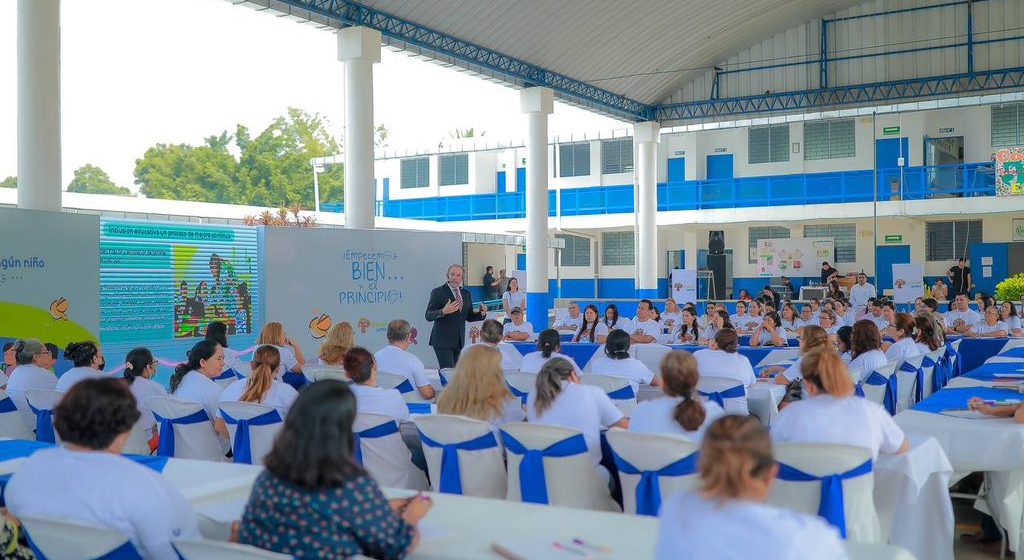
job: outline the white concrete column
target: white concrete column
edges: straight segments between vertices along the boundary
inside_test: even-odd
[[[60,0],[19,0],[17,9],[18,179],[18,207],[37,210],[61,211],[61,182],[60,75],[60,31],[59,22]]]
[[[347,228],[373,229],[375,220],[373,94],[373,64],[380,62],[381,46],[381,35],[379,31],[364,27],[349,27],[338,31],[338,59],[344,63],[345,84],[344,187],[345,224]]]
[[[548,257],[548,161],[547,157],[548,135],[548,115],[553,112],[553,92],[550,88],[535,87],[522,90],[520,99],[521,112],[527,115],[528,129],[526,144],[526,206],[525,210],[527,223],[526,240],[527,268],[527,317],[536,332],[548,328]]]
[[[656,216],[657,208],[657,146],[660,140],[660,126],[658,122],[634,123],[634,140],[637,147],[637,160],[636,164],[638,184],[638,241],[637,256],[639,264],[639,276],[637,284],[637,296],[641,298],[657,298],[658,277],[657,232]]]

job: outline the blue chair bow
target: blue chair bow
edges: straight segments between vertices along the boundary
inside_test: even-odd
[[[431,403],[427,402],[407,402],[406,405],[411,415],[412,414],[432,414],[432,408]]]
[[[143,560],[143,558],[139,553],[130,540],[129,540],[116,548],[90,560]],[[26,539],[37,560],[52,560],[45,556],[33,540],[29,532],[25,530]]]
[[[946,386],[950,380],[954,377],[954,358],[950,354],[950,348],[947,347],[946,353],[940,357],[936,361],[933,379],[933,390],[936,391]]]
[[[636,513],[642,515],[657,516],[661,506],[661,494],[659,480],[660,476],[677,477],[691,475],[697,473],[699,452],[694,452],[656,471],[646,470],[641,470],[625,460],[618,453],[613,453],[616,466],[621,473],[633,475],[640,475],[640,480],[636,488]]]
[[[895,373],[887,377],[874,370],[871,374],[863,383],[874,386],[886,386],[885,392],[883,398],[883,405],[888,412],[892,415],[896,414],[897,393],[898,383]],[[858,383],[855,388],[856,394],[861,397],[865,396],[863,389],[862,384]]]
[[[525,405],[527,402],[529,392],[524,392],[519,390],[507,382],[506,383],[508,388],[512,395],[520,399],[522,404]]]
[[[711,401],[722,407],[725,407],[725,399],[738,398],[746,396],[746,388],[741,384],[722,391],[714,391],[706,392],[698,390],[698,393],[702,396],[706,397]]]
[[[793,482],[804,482],[821,481],[821,488],[818,515],[837,528],[845,540],[847,534],[846,529],[844,495],[842,485],[842,481],[872,473],[872,460],[869,459],[862,464],[848,471],[820,477],[806,473],[788,465],[779,462],[778,479]]]
[[[608,397],[613,400],[626,400],[636,398],[636,394],[633,388],[629,383],[627,385],[619,389],[607,393]]]
[[[946,347],[945,357],[949,360],[948,367],[948,375],[947,382],[955,377],[959,376],[962,373],[961,368],[961,363],[959,352],[957,349],[957,345],[953,343],[949,343]]]
[[[281,381],[293,387],[297,391],[301,390],[301,388],[308,384],[308,381],[304,374],[287,370],[281,377]]]
[[[921,367],[916,367],[911,363],[905,360],[900,367],[900,372],[909,373],[915,373],[914,402],[920,402],[923,398],[924,372],[923,366],[924,364],[922,359]]]
[[[175,418],[166,418],[154,412],[154,416],[159,424],[159,442],[156,454],[160,456],[169,457],[173,457],[175,453],[175,444],[174,425],[186,425],[197,424],[205,421],[209,423],[209,417],[203,408],[191,414],[183,417]]]
[[[406,379],[394,387],[394,389],[398,390],[401,394],[405,394],[414,391],[414,387],[413,387],[411,382],[407,379]]]
[[[282,419],[277,409],[272,410],[248,419],[235,419],[221,408],[221,415],[226,424],[236,425],[232,448],[233,448],[233,459],[235,463],[252,464],[251,435],[251,426],[266,426],[281,423]]]
[[[442,456],[439,489],[441,493],[462,494],[460,463],[458,456],[458,450],[476,451],[497,448],[498,444],[493,432],[489,431],[485,434],[473,439],[456,443],[443,444],[430,438],[420,431],[420,439],[422,444],[434,448],[442,448]]]
[[[232,368],[228,368],[221,373],[218,377],[212,378],[213,381],[219,381],[233,379],[241,378],[242,377],[237,371]]]
[[[35,428],[36,436],[36,440],[40,442],[55,443],[56,441],[53,425],[53,411],[50,409],[39,409],[29,403],[29,407],[36,418]]]
[[[527,503],[548,504],[548,496],[543,461],[544,457],[567,457],[587,453],[587,444],[581,433],[577,434],[553,444],[542,450],[530,449],[502,429],[501,436],[503,444],[508,452],[524,456],[519,466],[520,489],[522,500]]]
[[[922,369],[932,368],[931,393],[937,392],[941,388],[940,381],[939,368],[937,362],[927,355],[923,357],[921,365]],[[922,395],[918,400],[923,400],[923,392]]]
[[[358,463],[362,464],[363,460],[361,446],[361,440],[364,438],[374,439],[396,434],[400,432],[397,422],[392,420],[358,432],[354,432],[354,454]]]
[[[7,413],[12,413],[17,412],[17,408],[15,402],[9,397],[6,398],[0,401],[0,414]]]

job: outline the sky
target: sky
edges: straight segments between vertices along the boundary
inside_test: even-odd
[[[136,160],[155,143],[202,143],[204,137],[245,124],[255,134],[292,106],[325,116],[338,138],[343,124],[343,68],[336,58],[336,34],[218,0],[61,0],[62,156],[63,189],[77,168],[87,163],[103,167],[117,184],[135,189],[133,172]],[[416,150],[433,148],[455,128],[474,128],[496,142],[524,138],[526,118],[519,113],[519,91],[384,48],[381,63],[374,68],[375,122],[390,129],[389,148]],[[0,1],[0,179],[17,173],[16,0]],[[550,135],[627,129],[626,123],[557,102],[548,124]]]

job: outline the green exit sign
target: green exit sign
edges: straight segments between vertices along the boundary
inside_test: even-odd
[[[884,136],[896,135],[900,135],[900,126],[894,126],[892,127],[884,127],[882,132]]]
[[[885,244],[898,244],[903,242],[903,238],[901,234],[899,235],[885,235],[884,240]]]

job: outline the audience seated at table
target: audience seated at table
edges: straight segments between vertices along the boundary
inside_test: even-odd
[[[640,402],[633,411],[630,420],[629,430],[635,432],[679,435],[699,442],[708,424],[724,414],[724,410],[714,401],[702,402],[696,389],[699,378],[698,366],[695,358],[689,352],[678,350],[667,353],[660,362],[661,384],[664,395],[653,399]]]
[[[123,380],[128,386],[135,400],[140,416],[136,424],[139,430],[145,432],[147,441],[157,434],[157,424],[152,412],[146,403],[146,399],[151,396],[166,396],[167,392],[162,384],[152,381],[152,377],[156,374],[158,363],[148,348],[139,347],[132,350],[126,355],[123,373]]]
[[[668,329],[669,334],[675,332],[683,324],[683,318],[682,309],[673,298],[667,298],[660,319],[663,329]]]
[[[710,318],[717,314],[717,303],[708,301],[705,307],[705,312],[699,316],[698,321],[701,329],[705,329],[709,326],[710,322]]]
[[[818,314],[818,326],[826,330],[827,334],[834,337],[841,325],[838,324],[838,318],[836,314],[832,309],[826,308],[823,305],[823,309]]]
[[[849,371],[853,374],[855,380],[864,381],[877,369],[885,366],[888,360],[882,349],[882,341],[880,333],[875,323],[868,319],[861,319],[854,324],[851,336]]]
[[[922,298],[922,304],[924,308],[922,311],[927,312],[935,321],[940,331],[944,334],[946,330],[945,314],[938,312],[939,303],[935,299],[931,298]]]
[[[573,338],[572,342],[599,343],[604,343],[609,332],[608,326],[600,319],[598,310],[595,305],[591,304],[585,308],[583,315],[583,321]]]
[[[454,376],[445,388],[437,402],[438,413],[465,416],[489,423],[497,436],[497,431],[506,423],[523,421],[525,417],[521,401],[512,395],[507,386],[501,366],[501,353],[494,348],[482,345],[475,345],[461,356],[456,365]]]
[[[772,366],[761,371],[761,377],[767,377],[775,373],[774,381],[778,384],[785,385],[801,379],[801,365],[803,357],[812,352],[821,349],[835,350],[832,342],[825,329],[819,326],[809,325],[802,330],[799,348],[799,355],[792,365],[786,366]]]
[[[366,414],[376,414],[390,417],[400,422],[406,422],[410,420],[410,413],[407,405],[400,392],[396,389],[385,389],[378,386],[377,381],[377,366],[373,355],[363,347],[353,347],[344,355],[343,362],[346,375],[351,382],[350,387],[356,399],[357,413]]]
[[[408,351],[411,341],[411,326],[407,321],[400,319],[389,321],[385,334],[389,345],[375,352],[374,357],[379,371],[402,376],[409,380],[423,398],[430,399],[435,396],[435,390],[427,377],[424,364],[420,358]]]
[[[718,332],[724,329],[734,330],[728,312],[724,310],[718,309],[712,315],[710,324],[703,331],[699,340],[700,345],[710,345],[714,340]]]
[[[945,315],[945,325],[947,334],[962,334],[968,330],[982,319],[980,315],[969,307],[970,303],[966,294],[958,294],[950,305],[950,309]]]
[[[889,360],[904,360],[918,356],[927,352],[922,352],[920,347],[914,337],[915,321],[913,317],[907,313],[897,313],[894,318],[894,322],[889,325],[886,330],[886,335],[895,341],[885,350],[885,357]]]
[[[510,321],[505,323],[503,327],[504,340],[511,342],[522,342],[531,340],[534,336],[534,332],[532,324],[524,320],[524,316],[523,311],[517,307],[512,309],[510,316]]]
[[[942,347],[944,343],[942,332],[929,312],[914,318],[915,326],[915,341],[918,348],[922,354],[927,354],[935,351]]]
[[[90,341],[68,343],[64,351],[64,358],[72,363],[74,367],[61,375],[55,387],[57,391],[66,392],[75,384],[85,379],[110,377],[102,371],[105,367],[105,359],[101,348],[97,343]],[[50,353],[48,349],[47,356]]]
[[[634,392],[638,391],[640,384],[659,385],[659,380],[643,362],[630,355],[630,336],[622,330],[616,329],[609,334],[605,346],[605,356],[596,358],[591,362],[590,369],[593,374],[606,375],[624,378],[628,380]]]
[[[540,333],[537,342],[537,350],[523,356],[519,370],[526,373],[539,373],[545,363],[554,358],[561,358],[566,360],[572,365],[578,376],[581,372],[580,369],[570,357],[561,353],[561,341],[559,333],[552,329],[546,329]]]
[[[848,326],[852,326],[856,319],[856,314],[855,312],[846,300],[836,300],[832,303],[837,317],[836,324],[837,327]]]
[[[192,347],[187,356],[187,361],[177,365],[170,381],[171,395],[178,400],[198,403],[204,408],[216,432],[223,438],[226,452],[228,432],[223,420],[218,417],[218,406],[223,388],[211,379],[221,375],[224,363],[223,350],[215,341],[203,340]]]
[[[723,329],[717,332],[711,347],[694,352],[694,356],[698,364],[698,370],[701,377],[716,377],[736,380],[748,389],[753,386],[756,380],[751,363],[746,357],[738,353],[739,342],[737,332],[731,329]],[[730,413],[747,413],[747,398],[743,396],[729,401],[727,409]]]
[[[888,412],[879,404],[855,395],[853,382],[848,369],[836,352],[830,349],[819,349],[805,355],[801,361],[801,373],[805,395],[802,399],[791,403],[783,409],[771,427],[772,440],[781,443],[829,443],[869,448],[876,459],[879,454],[903,454],[909,449],[909,442]]]
[[[279,374],[281,370],[280,355],[276,347],[264,345],[257,348],[249,365],[250,373],[245,379],[239,379],[233,382],[222,391],[219,402],[245,402],[261,404],[275,408],[283,419],[287,416],[287,412],[297,397],[297,391],[289,385],[279,380]],[[221,413],[218,408],[217,415],[221,418]]]
[[[882,315],[886,322],[886,327],[895,321],[896,310],[895,305],[891,300],[885,299],[879,299],[878,304],[882,311]]]
[[[737,313],[729,318],[739,334],[752,334],[757,327],[761,324],[762,318],[760,315],[760,304],[755,301],[749,301],[744,306],[743,302],[737,302]]]
[[[355,345],[353,328],[349,323],[343,321],[332,326],[324,340],[320,346],[318,354],[318,361],[319,365],[339,368],[343,367],[343,361],[346,353]]]
[[[570,303],[565,314],[559,316],[556,312],[556,322],[552,328],[559,331],[576,332],[580,327],[583,321],[578,303]]]
[[[881,301],[873,297],[872,299],[868,300],[866,313],[861,320],[868,320],[872,322],[881,333],[888,327],[889,322],[884,315],[884,308]]]
[[[335,380],[321,380],[303,388],[290,411],[270,453],[265,458],[265,469],[256,480],[241,520],[239,542],[301,558],[366,556],[383,559],[405,558],[417,545],[419,538],[417,525],[430,509],[430,499],[417,495],[410,499],[388,501],[372,477],[355,461],[353,427],[357,408],[356,399],[346,383]]]
[[[601,456],[600,431],[614,427],[629,428],[629,421],[615,405],[603,390],[595,386],[581,384],[579,375],[571,362],[562,358],[555,358],[546,362],[537,377],[535,391],[529,393],[527,404],[527,420],[532,423],[560,426],[582,432],[590,455],[596,468],[607,481],[611,476],[600,464]]]
[[[657,338],[662,332],[662,327],[656,318],[656,310],[651,300],[647,299],[643,299],[638,303],[636,321],[632,324],[631,341],[635,343],[651,343],[656,342]]]
[[[499,321],[492,319],[487,319],[481,324],[480,331],[480,342],[464,346],[461,352],[460,357],[465,355],[470,348],[477,346],[484,346],[497,349],[502,354],[502,371],[509,372],[519,371],[522,363],[523,355],[512,345],[502,341],[503,333],[503,326]]]
[[[845,325],[837,330],[836,339],[836,347],[843,361],[848,364],[852,361],[852,339],[853,325]]]
[[[770,506],[766,504],[779,468],[773,457],[771,438],[756,418],[727,415],[712,422],[704,434],[699,457],[700,484],[698,489],[683,492],[664,500],[660,514],[656,558],[660,560],[674,560],[680,558],[719,559],[756,559],[790,560],[817,559],[844,560],[847,556],[837,530],[818,517]]]
[[[803,304],[800,309],[800,320],[804,326],[809,325],[818,325],[818,316],[811,310],[811,306],[808,304]]]
[[[605,309],[604,317],[602,321],[608,329],[609,331],[617,328],[632,333],[632,323],[627,317],[620,317],[618,309],[615,304],[609,304]],[[603,343],[603,340],[597,341]]]
[[[681,312],[679,322],[673,327],[672,334],[672,338],[676,343],[685,344],[698,344],[701,337],[701,326],[700,328],[696,309],[692,307],[686,307]]]
[[[749,345],[753,347],[765,346],[784,347],[788,346],[787,334],[781,327],[781,319],[776,312],[771,311],[762,316],[762,321],[754,330],[750,338]]]
[[[783,304],[779,313],[781,321],[781,326],[788,336],[795,337],[799,330],[804,326],[803,322],[799,317],[798,313],[794,304],[787,302]]]
[[[220,321],[212,321],[207,325],[205,333],[205,339],[217,342],[224,350],[225,358],[224,371],[232,370],[241,375],[247,375],[248,369],[240,358],[241,354],[229,348],[229,342],[227,334],[228,330],[227,325]]]
[[[300,346],[287,336],[282,324],[279,322],[268,322],[264,326],[259,335],[256,342],[260,345],[271,345],[277,348],[281,357],[282,373],[290,371],[298,373],[302,371],[302,368],[305,362]]]
[[[1010,336],[1024,336],[1024,331],[1022,331],[1022,324],[1015,305],[1009,301],[1004,301],[999,305],[1000,313],[1000,320],[1006,324]]]
[[[175,560],[179,558],[169,542],[173,539],[200,539],[196,516],[182,493],[157,471],[120,455],[132,429],[140,416],[134,396],[120,379],[85,379],[70,389],[54,410],[54,426],[63,446],[37,451],[23,462],[11,478],[4,491],[6,506],[14,516],[53,518],[110,529],[126,535],[143,557],[161,560]]]
[[[49,362],[49,352],[40,341],[32,339],[17,341],[13,347],[17,365],[7,383],[7,393],[14,403],[27,427],[34,428],[35,424],[35,417],[30,409],[25,396],[26,391],[35,389],[52,390],[56,387],[58,380],[54,373],[42,367]]]
[[[996,306],[992,305],[985,309],[983,318],[962,334],[967,337],[998,338],[1003,338],[1009,336],[1009,329],[1005,323],[999,319],[999,311]]]

